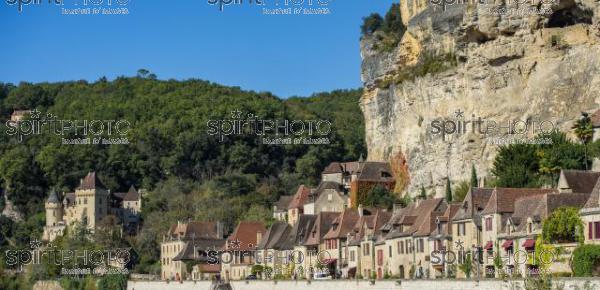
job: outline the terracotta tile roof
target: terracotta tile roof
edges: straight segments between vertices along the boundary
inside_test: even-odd
[[[408,231],[414,222],[416,218],[414,215],[416,210],[416,205],[417,204],[413,203],[408,206],[404,208],[397,208],[392,214],[390,220],[382,227],[388,231],[386,238],[392,238],[405,235],[403,233]],[[405,231],[400,230],[402,225],[405,225]]]
[[[483,211],[491,196],[494,189],[492,188],[470,188],[461,205],[452,219],[453,221],[469,219],[473,219],[477,215]]]
[[[340,173],[353,174],[360,170],[361,165],[363,162],[356,161],[354,162],[332,162],[326,167],[322,173],[323,174],[331,174]]]
[[[123,196],[123,200],[126,201],[136,201],[140,200],[140,196],[138,192],[133,185],[132,185],[127,193]]]
[[[510,218],[512,223],[519,227],[517,227],[516,231],[524,231],[527,219],[531,218],[538,223],[549,216],[552,212],[560,207],[566,206],[580,208],[585,204],[589,195],[581,193],[563,193],[559,194],[544,194],[520,197],[515,202],[515,207],[514,212]],[[505,228],[505,222],[501,225]]]
[[[222,239],[222,237],[219,237],[219,228],[220,226],[218,222],[208,222],[193,221],[186,223],[179,223],[171,226],[168,232],[168,236],[175,238],[180,238],[185,240],[192,239],[208,238],[217,239]]]
[[[258,243],[257,239],[259,233],[264,237],[267,230],[263,222],[249,221],[241,221],[236,227],[233,233],[227,238],[226,249],[238,250],[242,250],[242,251],[254,249],[257,247]]]
[[[310,246],[314,246],[319,245],[322,241],[322,239],[329,230],[330,225],[334,222],[333,221],[341,214],[336,212],[320,212],[317,216],[310,233],[303,245]]]
[[[357,177],[358,180],[363,181],[392,182],[396,181],[393,176],[393,172],[389,163],[383,162],[364,162],[360,170],[360,174]]]
[[[412,231],[414,236],[429,236],[434,228],[435,221],[435,217],[444,213],[446,205],[443,198],[436,198],[432,199],[421,201],[416,210],[417,216],[415,222],[409,231]]]
[[[573,193],[591,193],[594,187],[600,176],[600,172],[589,171],[577,170],[563,170],[561,173],[565,178],[570,188]]]
[[[360,216],[356,209],[345,209],[333,222],[327,234],[325,234],[324,239],[333,239],[346,238],[347,234],[351,232],[355,225],[358,220],[359,220]]]
[[[298,189],[290,203],[288,207],[288,209],[301,208],[303,208],[303,206],[307,200],[310,193],[310,188],[309,188],[304,185],[300,185]]]
[[[556,193],[558,191],[555,189],[525,188],[495,188],[485,208],[481,214],[504,213],[510,213],[514,212],[515,200],[521,197],[544,194],[552,193]]]
[[[87,190],[88,189],[94,189],[98,188],[100,189],[104,189],[106,188],[100,181],[97,176],[96,172],[89,172],[84,179],[82,179],[78,188],[77,189]]]

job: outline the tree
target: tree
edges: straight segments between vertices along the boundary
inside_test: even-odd
[[[470,183],[471,187],[475,188],[478,187],[478,179],[475,166],[472,164],[471,174],[471,178]]]
[[[400,39],[404,33],[406,29],[402,19],[400,8],[400,4],[394,3],[388,11],[385,16],[384,24],[383,28],[384,32],[398,35]]]
[[[543,222],[542,237],[544,243],[561,243],[578,242],[582,243],[584,239],[583,230],[584,226],[579,214],[579,209],[572,207],[561,207],[552,212],[552,214]]]
[[[449,177],[447,177],[446,180],[446,198],[447,202],[452,202],[452,197],[451,182]]]
[[[423,185],[422,184],[420,193],[419,198],[423,200],[427,199],[427,196],[426,191]]]
[[[456,185],[453,191],[453,201],[458,202],[462,202],[464,199],[470,188],[470,183],[466,181],[462,181]]]
[[[591,119],[587,113],[582,112],[580,119],[576,121],[572,128],[574,132],[577,137],[585,147],[585,158],[586,170],[588,169],[587,158],[587,144],[592,141],[593,135],[593,125]]]
[[[513,144],[500,147],[493,164],[492,172],[497,178],[497,187],[513,187],[517,188],[530,187],[538,187],[540,184],[539,175],[539,159],[536,146],[528,144]]]
[[[381,207],[391,209],[396,201],[397,199],[394,193],[381,186],[376,186],[364,197],[363,202],[359,202],[359,204],[363,204],[364,206],[371,207]]]
[[[377,13],[373,13],[367,17],[363,18],[363,23],[361,27],[361,31],[363,35],[370,35],[381,28],[383,24],[383,18]]]

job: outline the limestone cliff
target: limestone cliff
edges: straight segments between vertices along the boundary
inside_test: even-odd
[[[407,29],[397,47],[386,51],[379,48],[377,34],[363,37],[361,42],[362,74],[365,90],[361,103],[366,123],[366,139],[370,160],[391,160],[406,186],[403,191],[415,196],[421,185],[435,190],[439,196],[443,195],[446,177],[450,177],[453,183],[469,179],[472,163],[476,166],[479,176],[488,176],[498,145],[490,141],[494,136],[475,130],[442,136],[435,131],[441,122],[481,120],[501,125],[522,121],[542,123],[546,121],[566,131],[582,111],[594,111],[600,107],[600,2],[588,0],[564,1],[519,1],[519,5],[510,0],[484,1],[473,3],[456,1],[444,7],[425,0],[402,0],[400,8]],[[451,55],[456,63],[443,70],[406,77],[407,72],[424,72],[419,66],[427,65],[427,55]],[[534,133],[532,125],[526,133],[529,139]]]

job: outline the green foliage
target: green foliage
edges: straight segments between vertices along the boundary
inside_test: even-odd
[[[514,144],[500,147],[493,166],[492,172],[497,178],[495,185],[499,187],[539,187],[543,185],[554,185],[558,177],[558,172],[562,169],[586,169],[585,152],[585,148],[580,144],[576,144],[567,139],[565,134],[561,132],[555,132],[538,136],[538,139],[545,138],[551,140],[551,144]]]
[[[478,178],[474,164],[472,164],[471,174],[470,185],[470,186],[474,188],[478,187]]]
[[[404,67],[400,70],[396,71],[396,73],[390,76],[385,78],[377,84],[379,88],[388,88],[393,84],[398,85],[406,81],[411,81],[429,74],[437,74],[457,66],[458,62],[454,53],[439,54],[431,52],[425,52],[417,65],[409,67]]]
[[[383,18],[377,13],[373,13],[367,17],[363,17],[363,23],[361,26],[361,31],[363,35],[370,35],[381,28],[383,25]]]
[[[593,134],[593,128],[592,121],[588,114],[583,112],[581,118],[576,121],[572,128],[573,129],[575,134],[579,140],[583,143],[588,143],[592,140]]]
[[[364,196],[364,200],[358,204],[362,204],[367,207],[373,207],[386,208],[391,209],[398,200],[396,194],[392,192],[381,186],[375,186],[369,193]]]
[[[427,199],[427,196],[426,191],[423,185],[422,184],[421,189],[419,194],[419,198],[423,200]]]
[[[446,179],[446,198],[447,202],[452,202],[453,194],[452,192],[450,179],[448,176]]]
[[[264,269],[264,267],[263,266],[259,264],[256,264],[252,266],[251,270],[251,274],[253,275],[257,275],[257,277],[263,273]]]
[[[97,290],[122,290],[127,289],[127,276],[123,275],[106,275],[100,279],[99,278]]]
[[[544,220],[543,225],[542,235],[544,243],[559,243],[578,242],[582,243],[584,239],[583,230],[584,226],[579,214],[579,209],[572,207],[561,207],[551,213],[549,217]]]
[[[470,188],[470,186],[469,182],[465,181],[461,181],[454,187],[453,192],[453,201],[458,202],[462,202],[467,194]]]
[[[363,18],[363,23],[361,27],[362,36],[375,35],[374,49],[375,49],[381,52],[388,52],[397,47],[405,32],[406,28],[402,21],[400,10],[400,5],[397,3],[393,3],[383,19],[377,14],[371,14],[369,17]]]
[[[460,262],[458,268],[464,273],[467,279],[470,279],[472,271],[473,271],[473,266],[471,256],[470,254],[467,254],[465,259],[464,259],[461,264]]]
[[[600,265],[600,245],[579,245],[573,253],[572,268],[574,276],[579,277],[585,277],[596,276],[599,274],[597,270]]]

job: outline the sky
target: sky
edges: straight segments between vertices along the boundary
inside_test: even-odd
[[[208,2],[221,0],[63,0],[63,6],[49,4],[47,0],[33,0],[41,3],[24,6],[22,12],[18,11],[19,0],[0,0],[0,82],[18,83],[22,81],[33,82],[81,80],[95,81],[103,76],[113,79],[118,76],[134,76],[139,68],[144,68],[157,75],[159,79],[203,79],[248,90],[269,91],[280,97],[305,96],[318,92],[361,87],[359,41],[362,18],[374,12],[384,15],[394,0],[263,0],[264,6],[244,0],[242,5],[227,5],[221,12],[219,5],[212,5]],[[263,8],[272,9],[278,7],[329,8],[330,15],[263,15]],[[127,8],[129,15],[62,15],[63,9],[78,8]],[[328,6],[319,6],[317,1],[329,1]],[[305,4],[284,6],[285,1]],[[116,1],[127,4],[119,7]],[[103,3],[93,7],[92,3]]]

